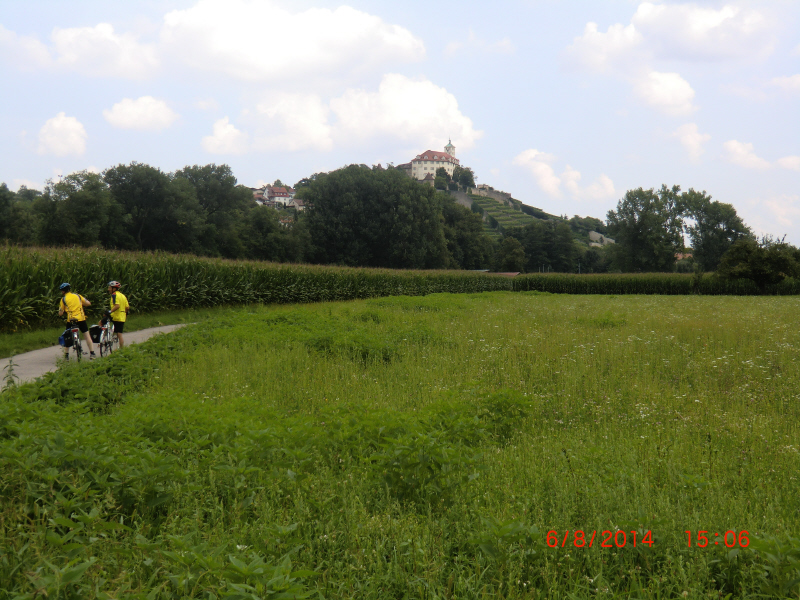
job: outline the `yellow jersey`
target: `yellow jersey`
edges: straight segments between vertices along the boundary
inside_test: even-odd
[[[111,294],[109,307],[113,309],[114,304],[119,304],[119,308],[111,313],[111,317],[112,321],[125,322],[126,320],[129,304],[125,295],[118,291]]]
[[[85,321],[86,317],[83,308],[83,297],[74,293],[68,292],[61,298],[60,303],[66,312],[69,320],[81,321]]]

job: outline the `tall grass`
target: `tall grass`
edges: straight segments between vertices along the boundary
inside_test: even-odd
[[[317,597],[332,598],[797,598],[800,550],[800,429],[800,332],[796,326],[798,298],[607,296],[494,293],[383,298],[354,302],[222,310],[216,320],[125,349],[106,360],[74,365],[0,397],[0,598],[67,597],[198,598]],[[548,547],[548,531],[653,531],[654,545],[619,548]],[[745,549],[713,544],[713,532],[748,531],[752,544]],[[685,530],[712,532],[709,548],[687,547]]]

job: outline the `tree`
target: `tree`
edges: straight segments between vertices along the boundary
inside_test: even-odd
[[[739,279],[748,279],[754,282],[762,291],[769,285],[776,285],[788,277],[800,277],[800,251],[787,243],[766,238],[759,242],[752,238],[746,237],[735,241],[721,258],[716,274],[721,278],[726,280]]]
[[[238,185],[230,166],[210,164],[203,166],[194,165],[175,172],[172,176],[173,180],[183,179],[191,184],[198,203],[203,210],[204,224],[201,237],[204,253],[215,255],[220,254],[229,258],[239,258],[246,253],[245,246],[241,243],[239,231],[244,223],[246,211],[255,206],[250,188]]]
[[[465,190],[475,187],[474,174],[471,168],[465,167],[457,166],[454,168],[453,179]]]
[[[432,187],[418,183],[397,169],[375,170],[360,165],[352,165],[324,175],[320,175],[304,189],[304,198],[309,204],[308,226],[312,242],[316,249],[315,260],[324,263],[399,268],[438,268],[447,264],[447,250],[443,228],[441,207],[435,196],[436,192]]]
[[[612,249],[612,261],[615,267],[625,272],[671,272],[676,259],[675,254],[683,249],[682,226],[682,205],[679,194],[680,186],[674,186],[670,189],[664,185],[657,191],[640,188],[626,192],[625,197],[618,202],[616,211],[612,210],[607,213],[608,233],[616,242]]]
[[[705,191],[700,192],[690,189],[682,198],[687,216],[695,222],[686,228],[691,240],[693,258],[703,271],[712,271],[716,270],[723,255],[737,240],[745,238],[754,238],[751,229],[745,225],[732,205],[711,200]]]
[[[502,242],[500,243],[495,261],[495,270],[502,272],[521,272],[525,271],[526,257],[524,249],[519,241],[515,237],[508,236],[503,238]]]
[[[86,171],[71,173],[57,182],[48,181],[44,194],[34,201],[34,212],[39,216],[39,242],[51,245],[106,245],[121,231],[120,214],[119,208],[115,206],[108,187],[102,177],[98,174]]]
[[[445,179],[445,181],[449,183],[451,181],[451,177],[447,171],[444,167],[438,167],[435,173],[435,177],[437,178],[441,177]]]
[[[13,205],[16,203],[16,195],[12,191],[8,189],[7,184],[3,183],[0,186],[0,239],[8,239],[11,222],[11,213]]]
[[[446,190],[447,188],[447,182],[445,178],[437,175],[435,178],[434,183],[434,188],[438,190]]]
[[[488,268],[492,253],[492,242],[483,229],[482,217],[463,206],[455,202],[451,196],[441,193],[436,196],[441,202],[444,221],[444,233],[450,258],[447,268],[469,269],[474,270]]]
[[[122,206],[128,233],[138,249],[162,249],[174,252],[190,252],[205,253],[199,238],[204,222],[203,208],[199,204],[194,188],[188,179],[181,177],[173,179],[159,169],[143,164],[134,162],[129,165],[119,165],[105,171],[103,175],[115,200]]]
[[[526,257],[525,270],[529,272],[535,272],[543,268],[560,272],[571,272],[576,270],[576,261],[580,251],[575,242],[570,226],[566,222],[546,221],[537,220],[521,228],[510,229],[506,232],[507,236],[517,239],[523,248]]]

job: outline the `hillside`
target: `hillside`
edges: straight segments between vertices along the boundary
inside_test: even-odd
[[[523,227],[540,220],[549,220],[569,223],[576,240],[586,245],[590,242],[588,232],[593,231],[605,234],[607,230],[604,222],[600,219],[592,217],[580,217],[576,216],[570,219],[548,213],[539,208],[527,205],[504,192],[499,192],[491,189],[478,193],[458,193],[458,201],[463,204],[469,203],[474,212],[484,215],[484,228],[487,234],[495,238],[501,237],[504,231],[512,228]]]

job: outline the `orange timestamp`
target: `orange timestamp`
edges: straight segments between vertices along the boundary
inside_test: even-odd
[[[629,544],[636,548],[637,544],[652,547],[653,543],[652,531],[648,530],[643,532],[634,530],[627,532],[623,530],[603,530],[597,544],[602,548],[622,548]],[[582,530],[565,530],[563,536],[555,530],[549,530],[546,537],[546,542],[549,547],[566,547],[570,541],[570,545],[578,548],[587,547],[592,548],[597,534],[597,530],[591,531],[591,536],[587,541],[587,533]]]

